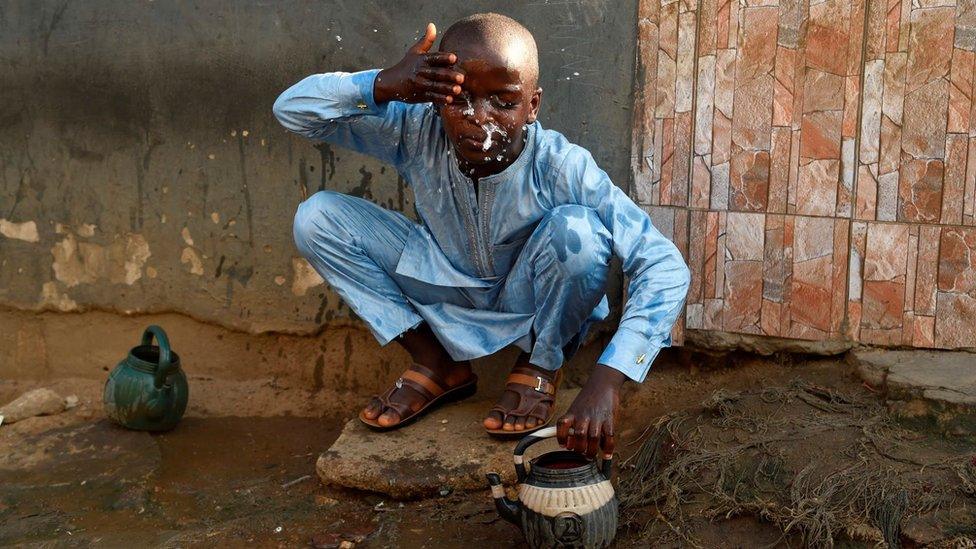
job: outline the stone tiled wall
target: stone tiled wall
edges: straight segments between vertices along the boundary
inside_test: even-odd
[[[694,273],[682,329],[712,330],[810,340],[853,340],[873,344],[947,348],[976,347],[976,104],[976,0],[641,0],[639,7],[639,47],[632,164],[635,184],[633,194],[684,253]]]

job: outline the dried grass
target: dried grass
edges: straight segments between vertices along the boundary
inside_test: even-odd
[[[808,547],[832,547],[839,536],[889,547],[899,547],[902,523],[907,517],[936,510],[976,496],[976,463],[957,454],[932,463],[917,460],[911,445],[918,437],[896,425],[876,400],[848,395],[799,380],[789,386],[737,393],[719,390],[702,403],[701,413],[684,413],[664,417],[648,428],[638,451],[623,463],[619,494],[626,524],[645,532],[654,544],[703,545],[693,536],[693,520],[714,520],[749,514],[779,526],[784,536],[799,535]],[[829,454],[814,455],[818,440],[840,440],[844,446]]]

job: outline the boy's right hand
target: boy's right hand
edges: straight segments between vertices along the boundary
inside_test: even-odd
[[[428,53],[436,38],[436,26],[432,23],[428,23],[424,36],[408,50],[403,59],[393,66],[380,71],[374,83],[374,102],[399,101],[409,103],[417,103],[432,102],[436,104],[450,104],[459,93],[465,76],[454,68],[458,56],[450,52],[438,52]]]

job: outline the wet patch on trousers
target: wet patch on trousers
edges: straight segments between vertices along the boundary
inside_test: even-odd
[[[569,227],[568,218],[564,215],[554,215],[551,220],[552,225],[551,230],[551,242],[554,249],[560,262],[566,262],[570,253],[574,255],[580,252],[582,247],[582,243],[578,233],[573,229]]]

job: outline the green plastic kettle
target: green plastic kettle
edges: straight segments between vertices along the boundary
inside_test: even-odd
[[[183,416],[188,402],[188,386],[186,377],[180,366],[180,356],[171,349],[168,337],[161,327],[152,324],[143,333],[141,344],[131,349],[128,355],[111,372],[105,385],[103,396],[104,410],[111,420],[129,429],[152,431],[165,431],[173,428]],[[151,345],[154,337],[158,345]]]

